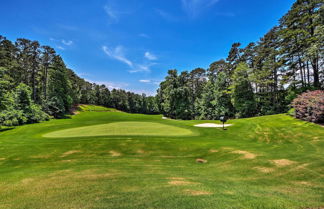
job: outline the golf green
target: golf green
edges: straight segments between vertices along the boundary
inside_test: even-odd
[[[66,129],[58,131],[51,132],[44,135],[44,137],[57,138],[78,137],[101,136],[114,136],[118,135],[125,136],[135,135],[150,136],[188,136],[193,135],[192,131],[188,129],[152,122],[116,122],[114,123],[103,124],[97,125],[87,126],[75,128]]]

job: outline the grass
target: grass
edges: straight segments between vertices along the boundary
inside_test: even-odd
[[[44,135],[44,137],[62,138],[71,137],[108,136],[130,136],[134,135],[143,136],[180,136],[193,135],[193,133],[190,129],[186,129],[159,123],[149,122],[115,122],[113,123],[103,124],[66,129],[49,133]]]
[[[175,209],[186,208],[243,208],[277,209],[296,208],[320,208],[324,206],[323,194],[324,142],[324,128],[318,125],[297,120],[287,115],[277,115],[228,121],[233,125],[224,131],[220,128],[198,128],[193,125],[212,121],[186,121],[162,120],[160,115],[154,116],[108,111],[95,111],[85,110],[69,119],[53,120],[44,123],[28,125],[0,132],[0,208],[121,208],[170,208]],[[207,163],[196,163],[197,158],[207,160]]]
[[[101,106],[91,105],[86,105],[82,104],[84,105],[79,105],[78,108],[79,111],[86,112],[90,111],[90,112],[94,111],[95,112],[121,112],[113,108],[109,108]]]

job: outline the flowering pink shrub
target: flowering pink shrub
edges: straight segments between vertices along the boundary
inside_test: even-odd
[[[302,94],[297,97],[292,103],[292,105],[295,109],[295,114],[296,118],[312,122],[324,122],[324,91],[322,90],[317,90],[315,91],[310,91]]]

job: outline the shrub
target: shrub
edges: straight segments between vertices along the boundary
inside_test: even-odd
[[[7,126],[14,126],[21,125],[27,122],[27,118],[24,115],[23,111],[19,110],[9,109],[11,110],[7,110],[0,112],[0,125]]]
[[[33,104],[32,105],[31,104],[27,113],[25,113],[25,114],[28,119],[28,123],[37,123],[37,122],[49,120],[49,115],[42,111],[39,105]]]
[[[295,109],[295,114],[296,118],[297,118],[311,122],[324,122],[324,91],[322,90],[315,90],[317,91],[312,91],[304,93],[300,95],[295,99],[293,100],[292,105]]]

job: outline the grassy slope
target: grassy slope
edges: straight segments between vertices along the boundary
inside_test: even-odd
[[[224,131],[220,129],[192,127],[200,121],[184,121],[162,120],[160,116],[153,116],[112,112],[101,112],[89,111],[77,115],[70,119],[54,120],[38,124],[28,125],[0,133],[0,208],[173,208],[308,208],[323,207],[323,179],[324,127],[296,120],[286,115],[279,115],[229,121],[235,125]],[[68,128],[125,121],[155,122],[188,129],[198,134],[191,136],[105,136],[70,138],[42,138],[43,134]],[[293,164],[278,166],[271,160],[289,159]],[[194,161],[199,157],[209,161],[205,164],[199,164]],[[236,153],[238,150],[247,151],[246,155]]]

